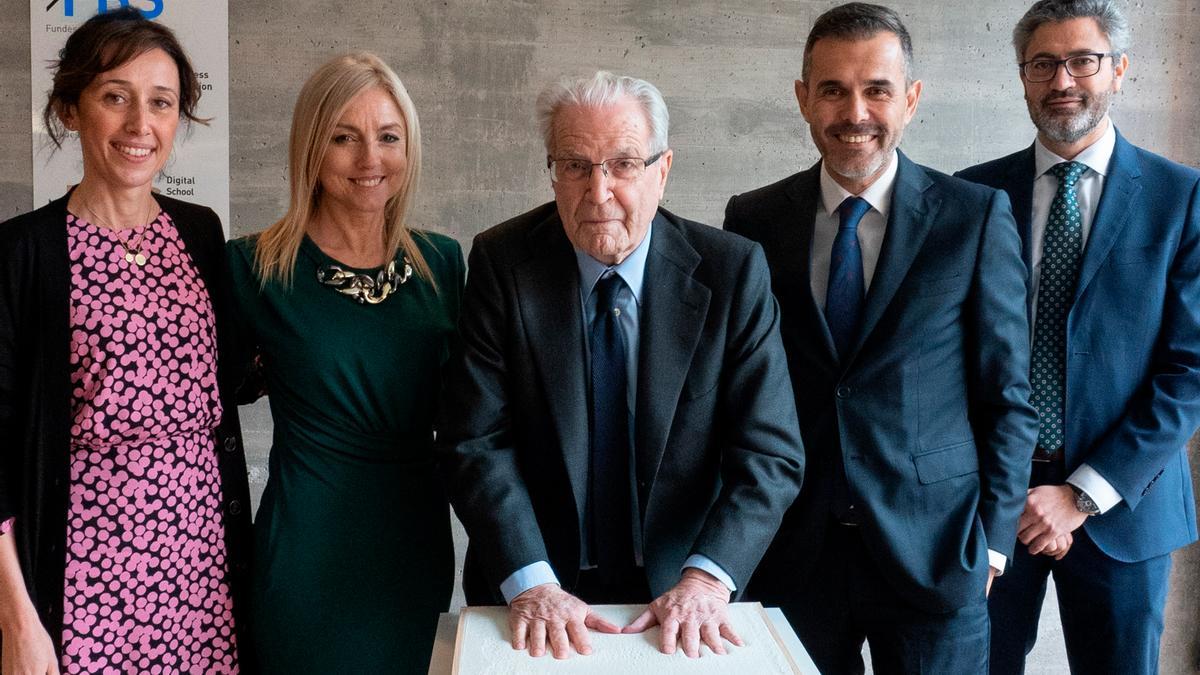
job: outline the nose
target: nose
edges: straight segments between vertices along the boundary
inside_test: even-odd
[[[149,126],[148,124],[149,114],[145,107],[140,105],[132,105],[128,107],[125,122],[127,132],[136,135],[145,135],[149,133]]]
[[[1074,85],[1075,80],[1070,74],[1065,63],[1059,63],[1051,82],[1053,88],[1060,91],[1069,89]]]
[[[361,144],[360,151],[358,154],[358,162],[360,167],[368,168],[376,166],[379,156],[379,150],[378,143],[374,141],[368,141]]]
[[[592,166],[592,170],[587,182],[588,188],[585,198],[597,204],[603,203],[609,200],[611,196],[611,179],[606,176],[602,166]]]
[[[855,92],[849,95],[846,99],[846,104],[844,112],[847,121],[854,123],[858,123],[869,119],[869,112],[868,103],[865,97],[861,93]]]

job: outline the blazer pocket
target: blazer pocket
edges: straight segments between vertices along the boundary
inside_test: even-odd
[[[929,484],[955,477],[978,472],[979,468],[977,451],[973,441],[969,440],[912,456],[920,484]]]
[[[710,393],[716,388],[719,381],[719,373],[708,373],[693,371],[688,375],[683,387],[683,396],[685,400],[695,400],[701,398]]]
[[[955,276],[935,279],[920,279],[916,281],[916,287],[915,294],[918,296],[930,296],[937,295],[949,292],[959,287],[962,279],[962,275],[953,275]]]

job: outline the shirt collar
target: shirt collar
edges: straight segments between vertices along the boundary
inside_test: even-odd
[[[1106,131],[1100,138],[1077,155],[1073,160],[1083,164],[1093,171],[1102,176],[1106,175],[1110,160],[1115,148],[1116,135],[1115,128],[1110,119],[1106,117],[1102,122],[1107,125]],[[1060,157],[1045,147],[1039,137],[1034,145],[1036,176],[1040,177],[1046,174],[1051,168],[1060,163],[1070,161]]]
[[[898,153],[893,149],[886,169],[882,175],[858,195],[853,195],[844,188],[829,174],[824,161],[821,162],[820,183],[824,210],[831,216],[835,216],[842,202],[849,197],[857,196],[863,199],[887,221],[893,189],[898,170]]]
[[[596,260],[586,253],[576,248],[574,250],[580,275],[581,287],[584,299],[589,297],[595,284],[607,270],[612,269],[622,278],[631,291],[636,302],[640,305],[645,268],[648,256],[649,246],[653,231],[653,220],[641,242],[619,265],[611,266]]]

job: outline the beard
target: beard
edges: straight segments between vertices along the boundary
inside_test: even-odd
[[[1048,138],[1058,143],[1073,143],[1088,135],[1103,121],[1110,107],[1113,91],[1106,89],[1095,93],[1089,93],[1077,90],[1069,90],[1050,93],[1037,102],[1027,99],[1027,105],[1030,116],[1037,129]],[[1072,114],[1056,113],[1048,109],[1049,104],[1057,98],[1077,98],[1082,101],[1082,109]]]
[[[886,126],[875,124],[856,124],[840,123],[825,129],[821,137],[814,133],[814,140],[828,169],[833,174],[856,180],[860,180],[874,175],[882,169],[899,143],[900,135],[891,133]],[[865,156],[854,153],[845,153],[835,137],[839,135],[845,136],[862,135],[872,135],[878,137],[881,148]]]

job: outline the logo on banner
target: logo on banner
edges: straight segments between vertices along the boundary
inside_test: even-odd
[[[118,0],[119,7],[123,8],[132,5],[140,11],[146,19],[154,19],[162,13],[165,0]],[[64,17],[74,17],[76,0],[52,0],[46,7],[47,13],[61,4]],[[111,9],[109,0],[96,0],[96,14],[102,14]],[[82,0],[81,4],[85,4],[89,0]]]

